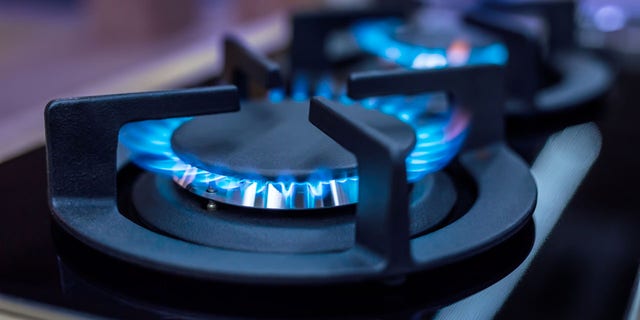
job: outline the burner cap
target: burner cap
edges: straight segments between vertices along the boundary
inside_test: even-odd
[[[465,25],[461,22],[459,17],[452,18],[445,20],[441,19],[431,20],[415,20],[406,25],[400,26],[392,33],[392,37],[400,41],[418,46],[429,48],[449,48],[455,41],[464,41],[469,47],[474,48],[484,47],[496,44],[498,40],[479,30]]]
[[[351,28],[357,42],[361,49],[405,68],[424,69],[462,65],[485,64],[506,64],[508,54],[505,47],[493,38],[478,30],[465,26],[460,23],[445,23],[444,26],[436,24],[424,26],[417,20],[405,25],[402,20],[392,19],[385,19],[360,22]]]
[[[200,117],[185,123],[174,132],[171,142],[173,148],[177,155],[186,162],[205,170],[221,174],[248,177],[256,176],[271,179],[305,181],[322,170],[325,176],[333,178],[354,174],[357,164],[354,156],[307,121],[308,111],[308,103],[288,101],[276,104],[264,101],[244,103],[240,112]],[[381,122],[409,138],[413,135],[412,129],[396,120],[370,112],[359,112],[365,122]]]
[[[357,163],[353,155],[308,122],[309,106],[307,102],[296,102],[287,100],[279,103],[264,101],[245,102],[239,112],[199,117],[185,123],[174,132],[171,141],[172,149],[181,160],[197,169],[226,177],[218,180],[202,181],[181,177],[175,179],[179,184],[196,193],[217,201],[243,206],[273,208],[309,208],[328,207],[354,203],[357,196]],[[414,144],[416,138],[412,127],[389,115],[355,106],[344,108],[346,114],[390,135],[396,140]],[[269,203],[274,193],[292,203]],[[274,186],[280,190],[269,190]]]
[[[422,47],[431,48],[448,48],[455,44],[459,41],[463,41],[468,47],[473,48],[483,47],[492,45],[496,43],[495,40],[479,32],[465,28],[456,28],[453,30],[442,30],[445,32],[435,32],[432,30],[422,30],[415,26],[409,26],[402,28],[400,28],[394,33],[393,37],[399,41],[409,44]]]

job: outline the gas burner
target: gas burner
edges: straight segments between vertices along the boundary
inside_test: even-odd
[[[318,96],[307,102],[242,99],[250,80],[261,83],[267,91],[281,86],[277,65],[228,38],[226,76],[239,86],[229,86],[56,100],[47,105],[46,119],[50,198],[53,216],[69,233],[90,246],[112,256],[142,266],[194,278],[255,284],[333,284],[402,278],[413,273],[424,274],[473,259],[515,236],[529,220],[536,201],[536,187],[526,164],[507,147],[503,140],[502,105],[502,69],[497,66],[470,66],[430,70],[397,70],[351,74],[346,94],[356,102],[349,106]],[[423,95],[433,92],[449,92],[468,115],[444,111],[444,121],[398,116],[414,102],[424,107]],[[126,165],[119,173],[116,163],[117,136],[133,150],[133,160],[149,171],[129,171]],[[259,195],[257,181],[264,181],[267,191],[288,180],[296,187],[279,189]],[[445,170],[435,171],[455,156],[458,147],[463,146],[454,163]],[[330,181],[314,190],[312,181]],[[395,101],[389,108],[374,101]],[[452,273],[466,272],[465,268],[452,268]]]
[[[189,119],[177,127],[170,127],[177,120],[159,120],[129,124],[121,130],[121,140],[132,152],[134,161],[144,167],[159,173],[168,173],[181,186],[204,197],[225,203],[251,207],[275,209],[302,209],[331,207],[356,203],[358,179],[356,172],[356,161],[353,156],[311,124],[306,119],[309,112],[308,103],[289,101],[274,103],[267,101],[244,101],[239,112]],[[355,107],[344,110],[349,116],[360,120],[371,126],[397,134],[399,138],[415,142],[413,130],[406,124],[377,112]],[[165,147],[147,150],[148,142]],[[170,132],[159,135],[160,139],[153,140],[157,133],[165,129]]]
[[[508,55],[506,47],[496,40],[478,30],[464,26],[446,16],[448,22],[443,26],[438,24],[436,29],[430,25],[424,25],[421,20],[405,24],[401,19],[388,19],[359,22],[352,27],[352,31],[359,46],[363,50],[405,68],[421,69],[478,64],[505,64]],[[442,22],[444,18],[440,17],[437,21]]]
[[[129,149],[133,161],[147,170],[172,177],[177,184],[203,197],[223,203],[248,207],[274,209],[318,209],[357,203],[358,183],[355,157],[305,120],[309,111],[307,102],[297,102],[306,96],[306,83],[299,76],[292,84],[291,99],[284,99],[284,93],[273,88],[269,100],[246,101],[239,112],[212,116],[144,121],[127,124],[121,129],[120,142]],[[343,112],[352,118],[358,119],[370,126],[395,135],[397,139],[415,139],[413,149],[406,159],[408,183],[419,182],[425,175],[442,169],[458,152],[465,138],[469,119],[468,114],[459,108],[440,103],[431,95],[373,97],[362,100],[362,105],[350,102]],[[248,55],[250,50],[231,38],[226,40],[227,52],[236,55]],[[320,81],[316,92],[329,98],[333,95],[327,81]]]
[[[121,129],[120,142],[129,148],[134,161],[147,170],[172,176],[174,181],[187,189],[204,197],[225,203],[259,208],[292,209],[321,208],[352,204],[357,201],[357,179],[355,158],[302,120],[308,112],[308,105],[290,101],[277,104],[267,102],[247,104],[240,113],[209,117],[157,120],[127,124]],[[468,118],[463,112],[428,117],[428,123],[418,127],[415,134],[417,142],[411,154],[406,158],[408,182],[417,182],[427,174],[441,169],[454,157],[464,140]],[[353,108],[345,111],[368,123],[413,136],[414,132],[409,126],[361,108]],[[247,127],[264,129],[264,131],[246,131]],[[224,136],[231,138],[215,139]]]
[[[524,117],[549,114],[567,113],[579,107],[584,106],[604,96],[613,83],[613,71],[603,60],[577,47],[573,36],[575,5],[572,1],[486,1],[480,6],[468,12],[465,17],[465,22],[493,33],[501,39],[509,50],[509,60],[507,66],[507,73],[509,98],[506,109],[511,116]]]
[[[345,13],[332,11],[323,13],[303,14],[294,18],[291,65],[294,71],[304,70],[308,72],[337,65],[335,56],[339,56],[344,61],[351,61],[347,69],[354,71],[396,68],[423,69],[480,64],[506,64],[507,87],[508,91],[507,112],[511,117],[526,118],[569,112],[578,107],[587,105],[605,94],[613,81],[613,73],[610,67],[600,59],[576,47],[573,38],[573,7],[571,2],[549,2],[527,1],[514,3],[499,1],[489,1],[463,14],[447,10],[431,8],[415,10],[411,13],[399,10],[386,12],[366,11]],[[362,57],[362,52],[380,59],[376,61]],[[308,38],[310,27],[318,37]],[[335,30],[341,29],[349,30],[347,36]]]

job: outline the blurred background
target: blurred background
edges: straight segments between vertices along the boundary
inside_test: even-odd
[[[165,89],[197,83],[218,73],[221,66],[220,46],[222,33],[231,31],[245,39],[254,47],[262,51],[271,52],[285,47],[290,36],[288,12],[330,6],[362,6],[371,1],[361,0],[342,1],[332,0],[272,0],[268,1],[176,0],[0,0],[0,160],[8,158],[43,142],[42,110],[49,100],[61,97]],[[640,2],[635,0],[582,0],[577,7],[576,24],[579,28],[578,37],[582,45],[596,49],[605,49],[617,55],[616,61],[632,65],[637,62],[640,51],[640,34]],[[450,1],[434,0],[434,5],[462,7],[475,4],[474,0]]]
[[[266,1],[138,0],[134,1],[124,0],[105,1],[97,0],[0,0],[0,161],[18,154],[43,142],[43,112],[45,104],[54,98],[87,95],[154,90],[179,87],[200,82],[217,74],[221,67],[221,36],[232,30],[259,50],[272,51],[285,46],[288,39],[287,12],[291,10],[307,9],[322,5],[321,1],[292,1],[278,0]]]

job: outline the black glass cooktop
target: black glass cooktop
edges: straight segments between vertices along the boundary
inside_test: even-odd
[[[509,267],[496,273],[498,278],[477,278],[489,265],[484,260],[473,264],[474,276],[462,279],[427,279],[412,283],[410,278],[402,285],[369,285],[334,288],[304,288],[260,287],[204,283],[132,267],[91,250],[69,236],[53,222],[47,205],[45,155],[44,148],[39,148],[0,164],[0,195],[3,205],[0,233],[0,294],[21,299],[21,303],[40,303],[88,314],[121,318],[251,318],[258,317],[281,318],[301,316],[346,316],[356,318],[427,318],[444,319],[497,317],[508,319],[572,318],[583,319],[619,318],[624,315],[630,301],[640,253],[638,234],[640,223],[637,207],[636,184],[640,177],[637,169],[638,153],[635,141],[640,137],[636,124],[640,111],[636,105],[640,99],[637,86],[640,75],[627,73],[621,75],[611,95],[592,112],[569,115],[551,126],[528,123],[510,123],[512,146],[528,160],[538,187],[538,204],[531,221],[523,234],[514,240],[529,243],[531,251],[521,264],[522,258],[528,253],[512,243],[499,248],[483,259],[515,260]],[[468,291],[451,295],[445,291],[449,280],[452,287],[463,283],[474,283]]]

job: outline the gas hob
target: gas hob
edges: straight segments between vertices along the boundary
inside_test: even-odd
[[[521,49],[497,27],[481,23],[488,14],[498,14],[510,22],[512,9],[491,7],[459,16],[460,37],[434,39],[420,27],[424,12],[407,19],[404,12],[315,13],[294,16],[292,48],[269,58],[256,52],[235,37],[225,38],[225,71],[218,86],[54,100],[46,107],[47,172],[42,148],[0,165],[10,208],[2,257],[10,261],[0,286],[2,292],[85,313],[114,317],[239,318],[337,317],[372,318],[452,318],[475,313],[479,318],[510,317],[529,309],[523,299],[530,293],[542,300],[540,275],[560,260],[548,251],[571,241],[569,222],[586,219],[571,213],[590,203],[582,196],[556,228],[558,220],[600,153],[603,138],[617,134],[607,120],[585,123],[574,115],[587,113],[586,104],[597,105],[603,113],[622,112],[620,100],[598,101],[612,83],[611,71],[597,58],[571,47],[589,62],[595,84],[589,95],[560,94],[559,110],[551,112],[538,99],[546,89],[559,93],[574,76],[555,75],[529,97],[513,90],[513,53]],[[295,37],[312,25],[329,38],[328,49],[300,54],[311,45]],[[623,312],[627,300],[602,307],[594,316]],[[311,61],[317,52],[331,53],[335,48],[349,49],[342,56]],[[628,287],[609,289],[625,299],[634,277],[627,271]],[[621,96],[633,98],[633,91],[618,85]],[[620,266],[621,255],[611,254],[610,266]],[[27,203],[14,200],[28,195],[39,200]],[[534,10],[533,18],[544,20],[544,10]],[[581,192],[591,192],[589,177]],[[574,312],[569,302],[559,312]],[[620,144],[612,143],[612,154]]]

